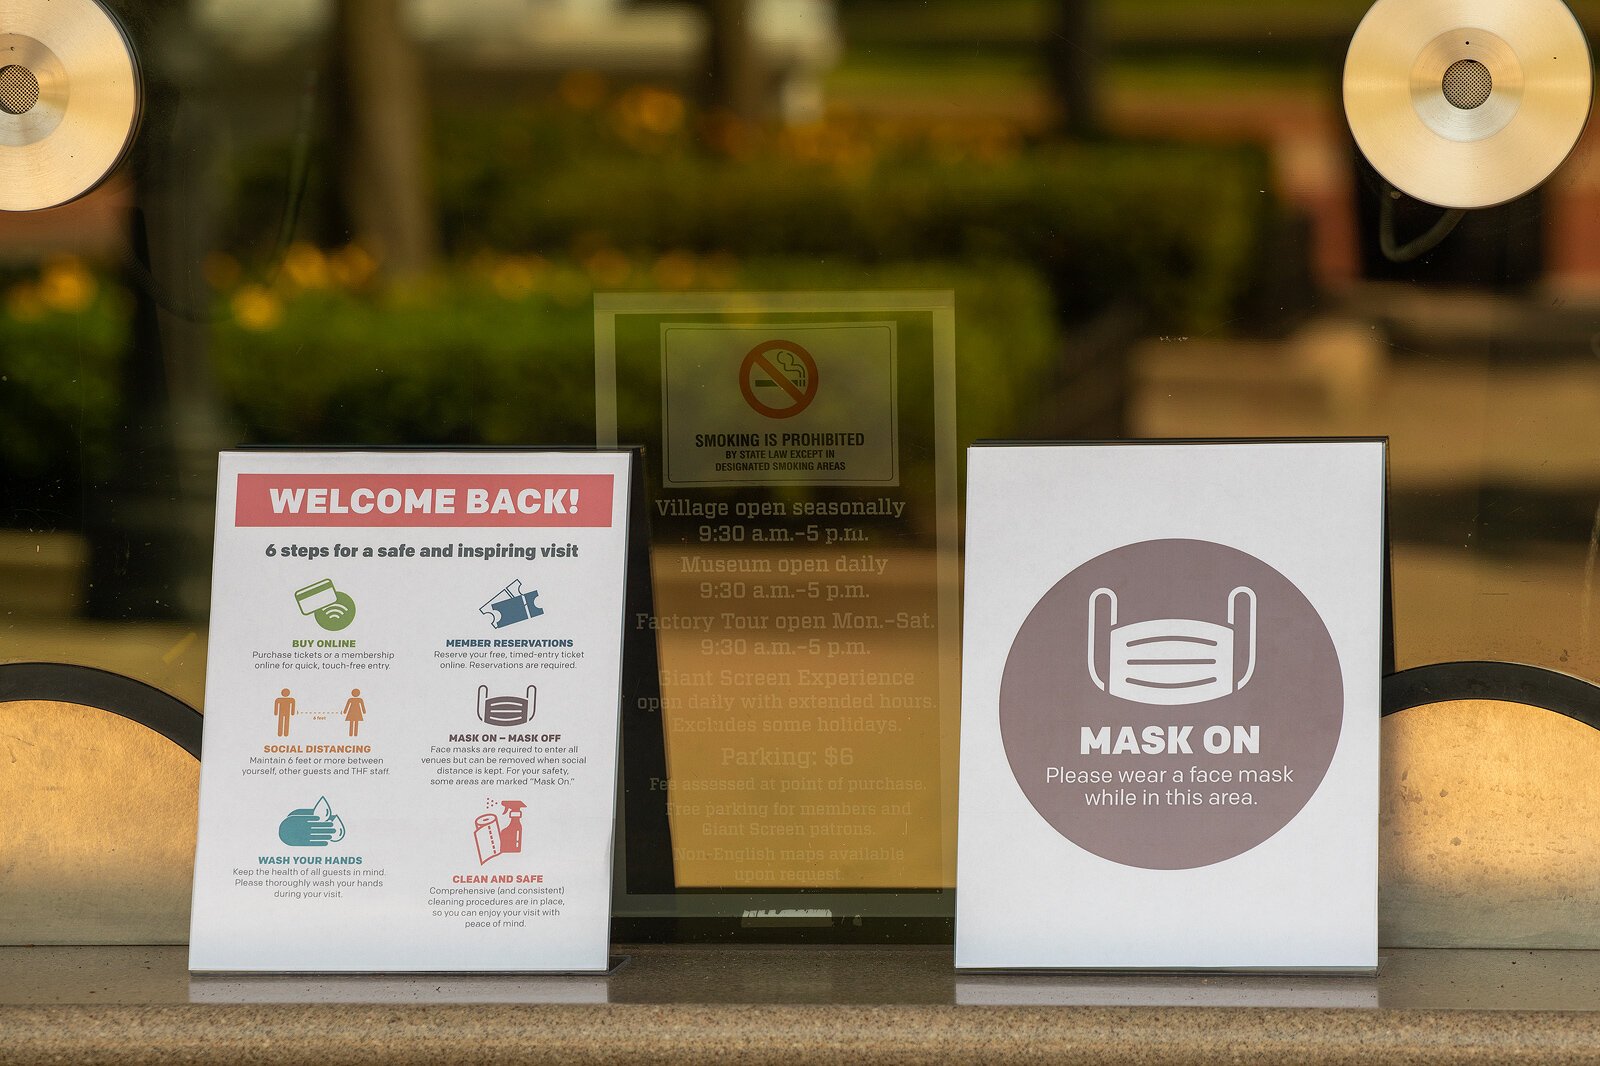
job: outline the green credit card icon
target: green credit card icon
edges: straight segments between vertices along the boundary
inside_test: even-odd
[[[320,610],[332,605],[337,601],[338,593],[331,580],[325,579],[295,591],[295,595],[300,611],[304,615],[311,615]]]

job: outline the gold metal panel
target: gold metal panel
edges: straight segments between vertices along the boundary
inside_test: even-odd
[[[1417,708],[1386,718],[1383,728],[1380,888],[1380,942],[1393,947],[1600,948],[1600,787],[1600,731],[1550,711],[1503,702],[1465,701]]]
[[[1412,709],[1385,720],[1381,839],[1381,942],[1387,946],[1600,948],[1600,790],[1592,785],[1600,769],[1600,732],[1559,715],[1515,704],[1475,701]],[[61,703],[0,703],[0,807],[9,815],[0,822],[0,940],[10,943],[183,943],[187,936],[199,765],[177,747],[138,725],[100,711]]]
[[[0,942],[19,944],[153,944],[186,942],[196,827],[199,765],[192,757],[162,737],[130,721],[96,709],[58,703],[0,702],[0,848]]]

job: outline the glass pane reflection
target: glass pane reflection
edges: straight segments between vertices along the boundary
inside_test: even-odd
[[[1600,194],[1592,133],[1543,191],[1469,218],[1435,251],[1408,265],[1387,261],[1377,236],[1383,186],[1355,156],[1338,102],[1340,62],[1366,0],[1214,0],[753,0],[696,6],[597,0],[510,0],[464,5],[431,0],[116,0],[148,77],[145,120],[128,162],[90,197],[52,211],[0,217],[0,660],[55,660],[116,670],[198,703],[203,686],[214,452],[230,444],[582,444],[596,439],[593,316],[595,293],[951,289],[957,310],[957,446],[982,438],[1389,435],[1397,667],[1475,658],[1522,661],[1600,680],[1594,613],[1600,494]],[[1401,233],[1425,231],[1438,212],[1406,200],[1392,206]],[[655,396],[622,397],[622,419],[646,420]],[[1592,37],[1600,7],[1585,0],[1572,6]]]

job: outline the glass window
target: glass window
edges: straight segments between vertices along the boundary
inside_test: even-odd
[[[0,659],[94,666],[203,704],[216,452],[242,445],[645,446],[655,611],[628,728],[651,734],[628,787],[659,792],[626,829],[649,840],[624,868],[619,916],[673,918],[672,936],[946,936],[953,860],[959,537],[964,448],[979,439],[1388,436],[1390,451],[1394,667],[1502,659],[1600,680],[1594,592],[1600,537],[1600,240],[1592,136],[1533,190],[1458,217],[1425,199],[1438,175],[1379,171],[1352,138],[1341,98],[1342,70],[1365,0],[637,0],[15,0],[18,26],[0,30],[0,606]],[[1450,123],[1497,108],[1493,56],[1440,74]],[[62,744],[82,723],[31,714],[18,743]],[[695,398],[713,377],[734,394],[729,408]],[[837,411],[811,380],[850,381]],[[65,826],[62,839],[86,851],[95,837]],[[717,362],[733,337],[737,372]]]

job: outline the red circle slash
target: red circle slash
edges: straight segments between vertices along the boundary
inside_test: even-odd
[[[793,418],[806,410],[816,398],[819,380],[817,366],[811,354],[799,345],[783,340],[774,340],[755,346],[744,359],[740,372],[740,389],[747,403],[758,413],[773,419]],[[772,359],[772,352],[790,355],[799,361],[799,367],[781,367]],[[758,395],[757,388],[764,390],[778,402],[770,404]]]

